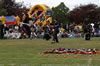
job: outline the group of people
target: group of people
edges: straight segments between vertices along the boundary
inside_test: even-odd
[[[29,18],[28,14],[25,14],[26,16],[24,20],[22,21],[24,22],[19,24],[21,25],[17,25],[5,24],[4,26],[0,20],[0,39],[22,39],[26,38],[31,39],[36,38],[40,38],[48,40],[52,37],[53,38],[52,41],[53,45],[55,42],[59,43],[59,42],[58,38],[61,37],[61,38],[64,37],[64,38],[67,37],[71,38],[80,37],[85,37],[85,40],[90,40],[90,37],[96,36],[98,34],[99,36],[100,29],[100,25],[98,24],[99,25],[95,24],[86,24],[82,23],[78,24],[73,23],[65,25],[63,24],[58,24],[56,20],[53,22],[53,24],[46,25],[42,27],[42,25],[40,24],[29,24],[29,21],[33,19],[31,18]]]
[[[75,35],[81,37],[79,36],[84,37],[85,37],[86,40],[90,40],[90,37],[100,37],[100,23],[91,23],[87,24],[83,23],[78,24],[72,23],[69,25],[69,28],[70,32],[74,33],[74,37]]]
[[[55,40],[58,44],[59,41],[58,40],[57,33],[59,32],[58,27],[58,25],[56,25],[52,26],[52,29],[49,25],[45,25],[43,28],[41,24],[35,24],[37,25],[31,24],[29,24],[29,21],[33,19],[29,18],[28,14],[26,14],[26,16],[22,24],[21,22],[20,25],[5,24],[2,24],[1,20],[0,23],[0,39],[22,39],[26,38],[30,39],[37,38],[41,38],[47,40],[49,40],[52,36],[53,38],[53,44]]]

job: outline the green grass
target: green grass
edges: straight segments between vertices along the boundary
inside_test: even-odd
[[[55,48],[63,47],[68,48],[76,48],[74,49],[79,48],[96,48],[100,49],[100,38],[93,38],[89,41],[86,41],[82,38],[71,39],[67,38],[63,38],[58,40],[61,42],[59,44],[55,43],[57,44],[51,44],[51,39],[50,41],[46,41],[41,39],[36,39],[30,40],[26,39],[20,40],[0,40],[0,66],[99,66],[100,64],[100,55],[96,56],[93,56],[89,58],[88,56],[76,55],[62,55],[64,54],[60,55],[59,53],[58,58],[56,58],[56,54],[48,54],[48,56],[44,56],[43,52],[50,49]],[[64,56],[67,56],[67,58],[62,57]],[[41,53],[39,56],[38,53]],[[73,57],[76,56],[77,56],[77,58]]]

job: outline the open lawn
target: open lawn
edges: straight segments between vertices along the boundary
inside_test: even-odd
[[[100,38],[93,38],[89,41],[86,41],[82,38],[68,39],[70,38],[63,38],[59,39],[60,41],[61,42],[57,44],[51,44],[51,39],[50,41],[46,41],[41,39],[36,39],[30,40],[26,39],[10,40],[0,40],[0,66],[99,66],[100,64],[100,55],[96,56],[89,57],[88,55],[82,56],[84,55],[68,55],[58,54],[60,55],[54,54],[50,54],[46,55],[42,53],[45,51],[53,48],[61,48],[59,47],[72,48],[98,48],[100,51]],[[63,57],[66,56],[66,58]]]

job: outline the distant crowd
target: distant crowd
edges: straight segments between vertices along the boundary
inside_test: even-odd
[[[88,31],[91,35],[91,37],[100,37],[100,24],[99,23],[97,24],[98,23],[93,24],[95,23],[86,24],[82,23],[78,24],[72,23],[70,24],[57,24],[57,25],[59,29],[59,31],[57,35],[59,38],[77,38],[84,37],[84,35],[87,31],[88,28],[90,30]],[[24,28],[22,24],[18,25],[4,24],[6,25],[2,25],[4,26],[3,32],[2,36],[3,34],[3,39],[24,39],[28,38],[27,33],[26,35],[26,30]],[[55,24],[51,25],[46,25],[43,27],[42,28],[41,24],[39,24],[33,25],[33,23],[30,27],[31,33],[31,39],[42,38],[40,39],[45,39],[45,34],[48,34],[51,38],[53,34],[53,29],[54,29],[56,25]]]

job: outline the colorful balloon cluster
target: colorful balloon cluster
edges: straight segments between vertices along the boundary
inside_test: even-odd
[[[43,52],[46,54],[50,54],[48,53],[55,54],[83,54],[92,55],[90,54],[98,55],[99,54],[99,50],[94,48],[95,49],[88,49],[84,48],[80,49],[74,49],[72,48],[68,49],[64,48],[60,48],[58,49],[51,49],[47,51]]]

